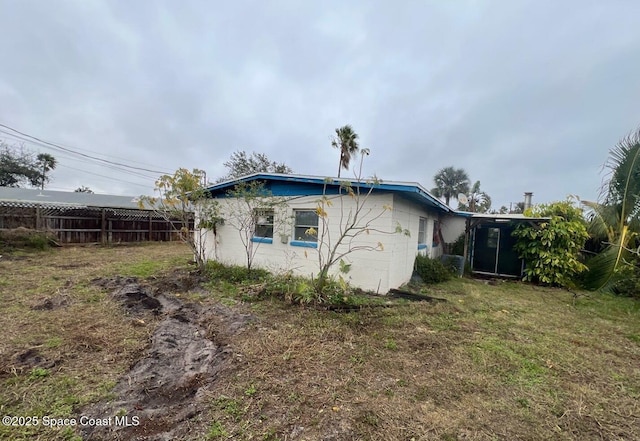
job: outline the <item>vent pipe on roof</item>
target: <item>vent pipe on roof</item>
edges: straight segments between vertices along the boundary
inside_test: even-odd
[[[532,203],[532,197],[533,193],[531,192],[525,192],[524,195],[524,210],[525,210],[531,207]]]

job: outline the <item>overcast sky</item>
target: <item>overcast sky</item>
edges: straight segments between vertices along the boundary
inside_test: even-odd
[[[90,155],[151,170],[171,172],[180,167],[205,169],[211,181],[225,173],[223,162],[236,150],[261,152],[303,174],[335,176],[339,155],[329,144],[335,128],[350,123],[372,154],[364,162],[365,173],[386,180],[415,181],[431,189],[436,171],[448,165],[464,168],[493,199],[495,208],[522,200],[523,191],[533,191],[535,203],[564,199],[570,193],[589,199],[596,198],[609,148],[640,124],[640,1],[596,0],[377,1],[181,1],[0,0],[0,123]],[[36,151],[52,153],[60,161],[48,189],[72,190],[83,184],[100,193],[135,195],[151,193],[157,173],[129,174],[31,143],[26,146]],[[17,139],[1,132],[0,139],[12,145]]]

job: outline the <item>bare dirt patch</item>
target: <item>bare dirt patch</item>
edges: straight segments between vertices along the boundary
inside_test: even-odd
[[[34,305],[31,306],[31,309],[36,310],[51,310],[61,308],[68,306],[71,300],[68,295],[60,294],[58,295],[50,296],[39,299],[37,301]]]
[[[134,278],[117,278],[97,280],[93,282],[110,289],[112,298],[121,303],[127,312],[144,321],[147,316],[162,316],[151,337],[150,346],[143,356],[119,382],[112,391],[115,397],[111,400],[91,405],[81,410],[80,414],[90,415],[96,418],[114,418],[114,424],[104,427],[96,426],[84,429],[83,434],[92,439],[106,439],[170,440],[193,434],[206,397],[216,386],[219,374],[229,366],[231,351],[224,338],[239,332],[250,319],[249,315],[236,312],[219,304],[212,307],[204,307],[195,303],[186,303],[172,295],[161,291],[168,286],[174,290],[196,285],[185,277],[179,278],[165,277],[149,286],[142,285]]]

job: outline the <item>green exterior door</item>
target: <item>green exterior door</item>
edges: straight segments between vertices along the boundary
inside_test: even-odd
[[[474,235],[472,255],[472,270],[478,272],[500,275],[516,276],[517,277],[521,276],[522,262],[514,248],[516,240],[511,234],[514,228],[513,225],[487,224],[477,226],[474,230]]]
[[[496,272],[497,251],[499,242],[500,230],[497,228],[492,228],[484,226],[480,226],[475,229],[473,255],[472,269],[479,272],[494,273]]]

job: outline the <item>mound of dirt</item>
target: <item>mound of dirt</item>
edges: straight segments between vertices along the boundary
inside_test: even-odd
[[[112,293],[112,298],[121,303],[130,313],[139,314],[148,311],[152,312],[155,315],[159,315],[163,308],[161,303],[157,298],[153,297],[147,289],[136,283],[129,283]]]
[[[147,287],[142,286],[133,279],[118,279],[121,286],[116,287],[114,281],[102,282],[113,288],[112,297],[121,302],[127,310],[135,314],[149,312],[164,315],[152,335],[150,348],[113,389],[114,399],[108,402],[97,403],[81,410],[80,414],[101,419],[112,418],[110,425],[81,428],[86,439],[106,440],[168,440],[186,437],[197,423],[197,418],[208,391],[214,390],[219,373],[230,365],[232,349],[225,343],[226,337],[241,331],[245,324],[250,320],[250,316],[236,312],[222,305],[207,308],[193,303],[184,303],[173,296],[161,292],[154,293]]]
[[[47,297],[40,300],[35,305],[31,306],[31,309],[36,310],[52,310],[68,306],[70,302],[69,296],[65,295],[56,295],[58,296]]]
[[[0,377],[6,376],[29,371],[35,368],[40,368],[49,369],[54,367],[59,362],[56,360],[51,360],[46,358],[39,352],[37,348],[30,348],[15,354],[3,363],[0,361]]]

